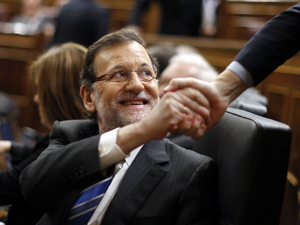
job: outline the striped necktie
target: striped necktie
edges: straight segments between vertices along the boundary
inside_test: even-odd
[[[90,218],[99,204],[110,184],[112,180],[112,177],[109,177],[87,188],[80,193],[79,197],[74,205],[70,211],[69,217],[68,220],[67,225],[83,225],[87,224]]]

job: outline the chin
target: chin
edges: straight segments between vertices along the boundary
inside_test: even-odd
[[[140,115],[133,115],[125,117],[123,121],[124,121],[124,125],[127,125],[137,122],[144,117],[145,116],[143,116],[139,114]]]

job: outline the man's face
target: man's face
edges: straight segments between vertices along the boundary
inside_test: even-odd
[[[119,44],[109,47],[100,50],[95,59],[96,73],[96,78],[104,74],[110,74],[102,79],[101,79],[95,83],[95,90],[92,94],[95,104],[100,132],[105,132],[112,129],[136,122],[137,121],[149,114],[149,113],[158,102],[158,88],[157,81],[154,79],[146,82],[140,81],[135,71],[153,71],[152,64],[150,59],[144,47],[136,42]],[[115,74],[117,77],[125,71],[131,71],[128,80],[120,83],[114,82],[108,78]]]

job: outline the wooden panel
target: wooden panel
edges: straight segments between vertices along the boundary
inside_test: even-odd
[[[299,171],[300,147],[300,96],[300,91],[294,90],[291,95],[291,101],[289,115],[289,119],[288,123],[290,126],[292,130],[293,134],[292,142],[292,146],[290,158],[290,168],[292,168],[294,172],[295,171]],[[299,176],[300,178],[300,174],[299,172]],[[300,180],[299,177],[298,180]]]
[[[0,3],[4,4],[6,7],[8,15],[8,21],[9,21],[16,15],[20,14],[21,10],[21,6],[22,2],[21,0],[1,0]]]
[[[46,129],[41,125],[38,114],[38,110],[32,100],[33,96],[28,81],[27,70],[29,63],[35,59],[40,53],[44,51],[45,41],[43,34],[29,35],[24,35],[0,33],[0,90],[9,94],[20,108],[19,127],[28,126],[42,132]]]
[[[220,5],[219,15],[218,30],[218,38],[238,39],[242,39],[247,40],[251,38],[255,32],[263,26],[266,22],[279,13],[283,11],[296,4],[298,1],[291,0],[283,1],[278,1],[274,0],[268,1],[246,0],[223,0]]]
[[[265,89],[264,94],[268,99],[268,110],[267,117],[287,124],[288,122],[288,114],[289,106],[290,94],[290,90],[289,88],[271,84],[267,84]]]
[[[242,40],[213,39],[209,38],[180,37],[174,36],[162,35],[148,34],[144,34],[143,37],[147,44],[150,46],[157,43],[164,44],[162,43],[170,44],[175,46],[184,44],[189,45],[198,49],[201,53],[208,61],[211,64],[220,72],[224,70],[234,58],[240,50],[246,43],[246,41]]]

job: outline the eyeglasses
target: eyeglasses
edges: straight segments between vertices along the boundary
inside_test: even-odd
[[[151,69],[146,69],[144,68],[136,70],[125,69],[123,68],[122,70],[115,72],[105,74],[100,76],[95,79],[95,82],[101,80],[103,77],[107,81],[119,83],[127,82],[129,80],[130,76],[131,73],[134,72],[136,73],[140,81],[147,82],[148,82],[156,78],[156,73]]]

